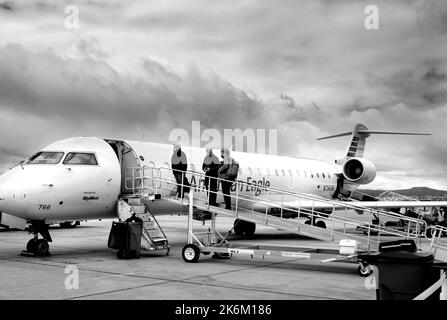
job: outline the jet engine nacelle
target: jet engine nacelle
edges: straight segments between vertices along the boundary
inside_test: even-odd
[[[376,173],[376,168],[374,164],[370,161],[363,158],[350,158],[344,163],[343,168],[343,174],[344,178],[351,182],[358,184],[367,184],[371,182],[375,179]]]

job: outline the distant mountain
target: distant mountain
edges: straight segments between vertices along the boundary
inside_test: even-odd
[[[413,197],[420,199],[447,199],[447,191],[441,190],[432,189],[427,187],[414,187],[410,189],[390,190],[377,190],[363,189],[359,189],[360,192],[376,197],[386,191],[390,191],[404,196]]]

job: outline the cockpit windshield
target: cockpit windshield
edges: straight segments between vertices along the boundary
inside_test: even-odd
[[[51,152],[41,151],[32,156],[27,162],[27,164],[58,164],[61,160],[64,154],[63,152]]]

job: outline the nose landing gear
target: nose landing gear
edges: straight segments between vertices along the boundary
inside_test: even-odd
[[[49,246],[48,242],[44,239],[30,239],[27,244],[26,249],[26,251],[22,252],[23,255],[27,255],[31,254],[35,256],[48,256],[50,255],[49,250]]]
[[[21,255],[28,256],[48,256],[50,255],[48,242],[52,242],[52,240],[48,230],[48,226],[44,222],[38,221],[40,222],[32,222],[30,228],[29,226],[28,232],[34,234],[34,238],[29,240],[26,246],[26,250],[22,251]],[[39,233],[42,235],[43,239],[38,238]]]

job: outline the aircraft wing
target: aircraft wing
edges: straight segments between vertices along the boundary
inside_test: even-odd
[[[424,207],[447,207],[447,201],[359,201],[357,202],[347,202],[347,204],[356,205],[364,207],[373,208],[381,208],[385,209],[390,208],[401,208]]]

